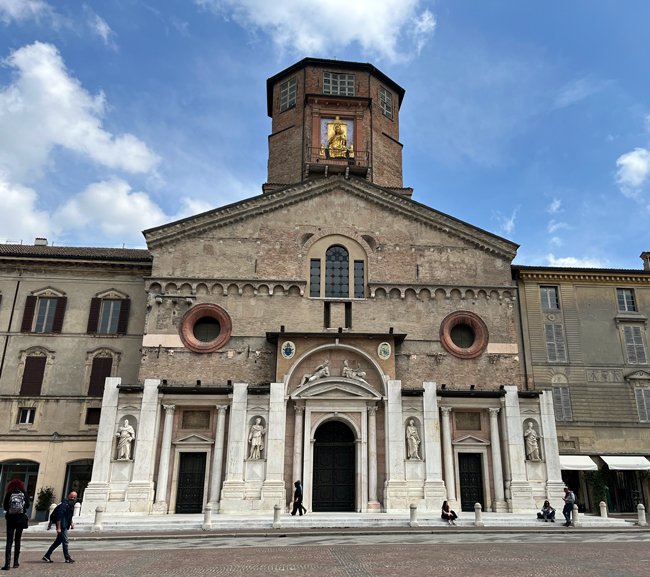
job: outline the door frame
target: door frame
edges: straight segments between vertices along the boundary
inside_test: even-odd
[[[206,453],[206,460],[202,504],[202,510],[204,509],[208,499],[209,481],[211,472],[212,456],[212,448],[210,444],[200,445],[187,445],[180,443],[173,448],[172,478],[169,488],[170,494],[168,511],[171,513],[175,511],[178,491],[178,484],[180,469],[180,453]]]
[[[481,462],[483,481],[483,495],[485,503],[482,504],[484,511],[491,510],[492,500],[493,502],[492,489],[490,482],[488,454],[488,446],[485,444],[464,444],[454,446],[454,463],[457,503],[460,504],[462,500],[461,494],[459,462],[458,454],[463,453],[472,453],[479,454]]]

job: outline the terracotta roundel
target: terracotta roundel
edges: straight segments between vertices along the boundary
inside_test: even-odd
[[[232,328],[231,318],[225,310],[216,304],[205,303],[195,305],[187,311],[181,320],[180,327],[180,336],[184,345],[193,352],[202,353],[210,353],[218,350],[225,345],[231,336]]]
[[[457,311],[447,316],[441,323],[440,332],[441,343],[447,352],[456,357],[464,359],[469,359],[478,357],[486,350],[489,338],[487,326],[481,318],[473,312],[465,311]]]

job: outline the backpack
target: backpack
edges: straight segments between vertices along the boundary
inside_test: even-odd
[[[11,494],[9,502],[8,514],[22,514],[24,510],[25,504],[25,495],[21,492],[16,492]]]
[[[59,519],[60,521],[60,516],[62,507],[62,503],[59,503],[52,511],[49,518],[48,523],[48,529],[52,526],[54,526]]]

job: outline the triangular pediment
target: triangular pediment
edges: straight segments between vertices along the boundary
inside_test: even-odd
[[[380,400],[381,396],[373,389],[357,380],[338,377],[328,377],[307,385],[302,386],[295,390],[291,396],[294,399],[337,399]]]
[[[308,181],[253,197],[188,218],[143,231],[150,249],[187,239],[194,239],[217,229],[235,225],[243,221],[263,216],[267,218],[275,211],[286,211],[303,203],[312,207],[309,211],[300,211],[304,223],[305,214],[313,214],[314,223],[318,222],[322,214],[319,210],[314,210],[314,200],[324,196],[323,211],[330,205],[329,198],[334,194],[353,197],[365,204],[372,204],[375,211],[385,213],[387,218],[394,220],[402,217],[409,226],[430,228],[474,248],[498,255],[511,261],[516,253],[517,245],[506,239],[494,235],[413,200],[407,196],[358,178],[345,178],[340,175]]]
[[[457,439],[452,443],[455,445],[472,445],[474,446],[479,445],[486,446],[490,444],[489,441],[484,440],[479,438],[472,435],[467,435]]]
[[[182,444],[186,445],[193,444],[212,444],[213,440],[201,435],[195,434],[191,434],[184,437],[179,438],[174,441],[174,444]]]
[[[637,370],[625,376],[625,380],[629,382],[641,384],[641,383],[646,381],[650,381],[650,372],[645,370]]]

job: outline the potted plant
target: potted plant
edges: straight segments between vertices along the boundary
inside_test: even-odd
[[[49,509],[55,500],[54,488],[47,486],[39,489],[34,507],[36,510],[35,520],[38,522],[47,520],[49,516]]]

